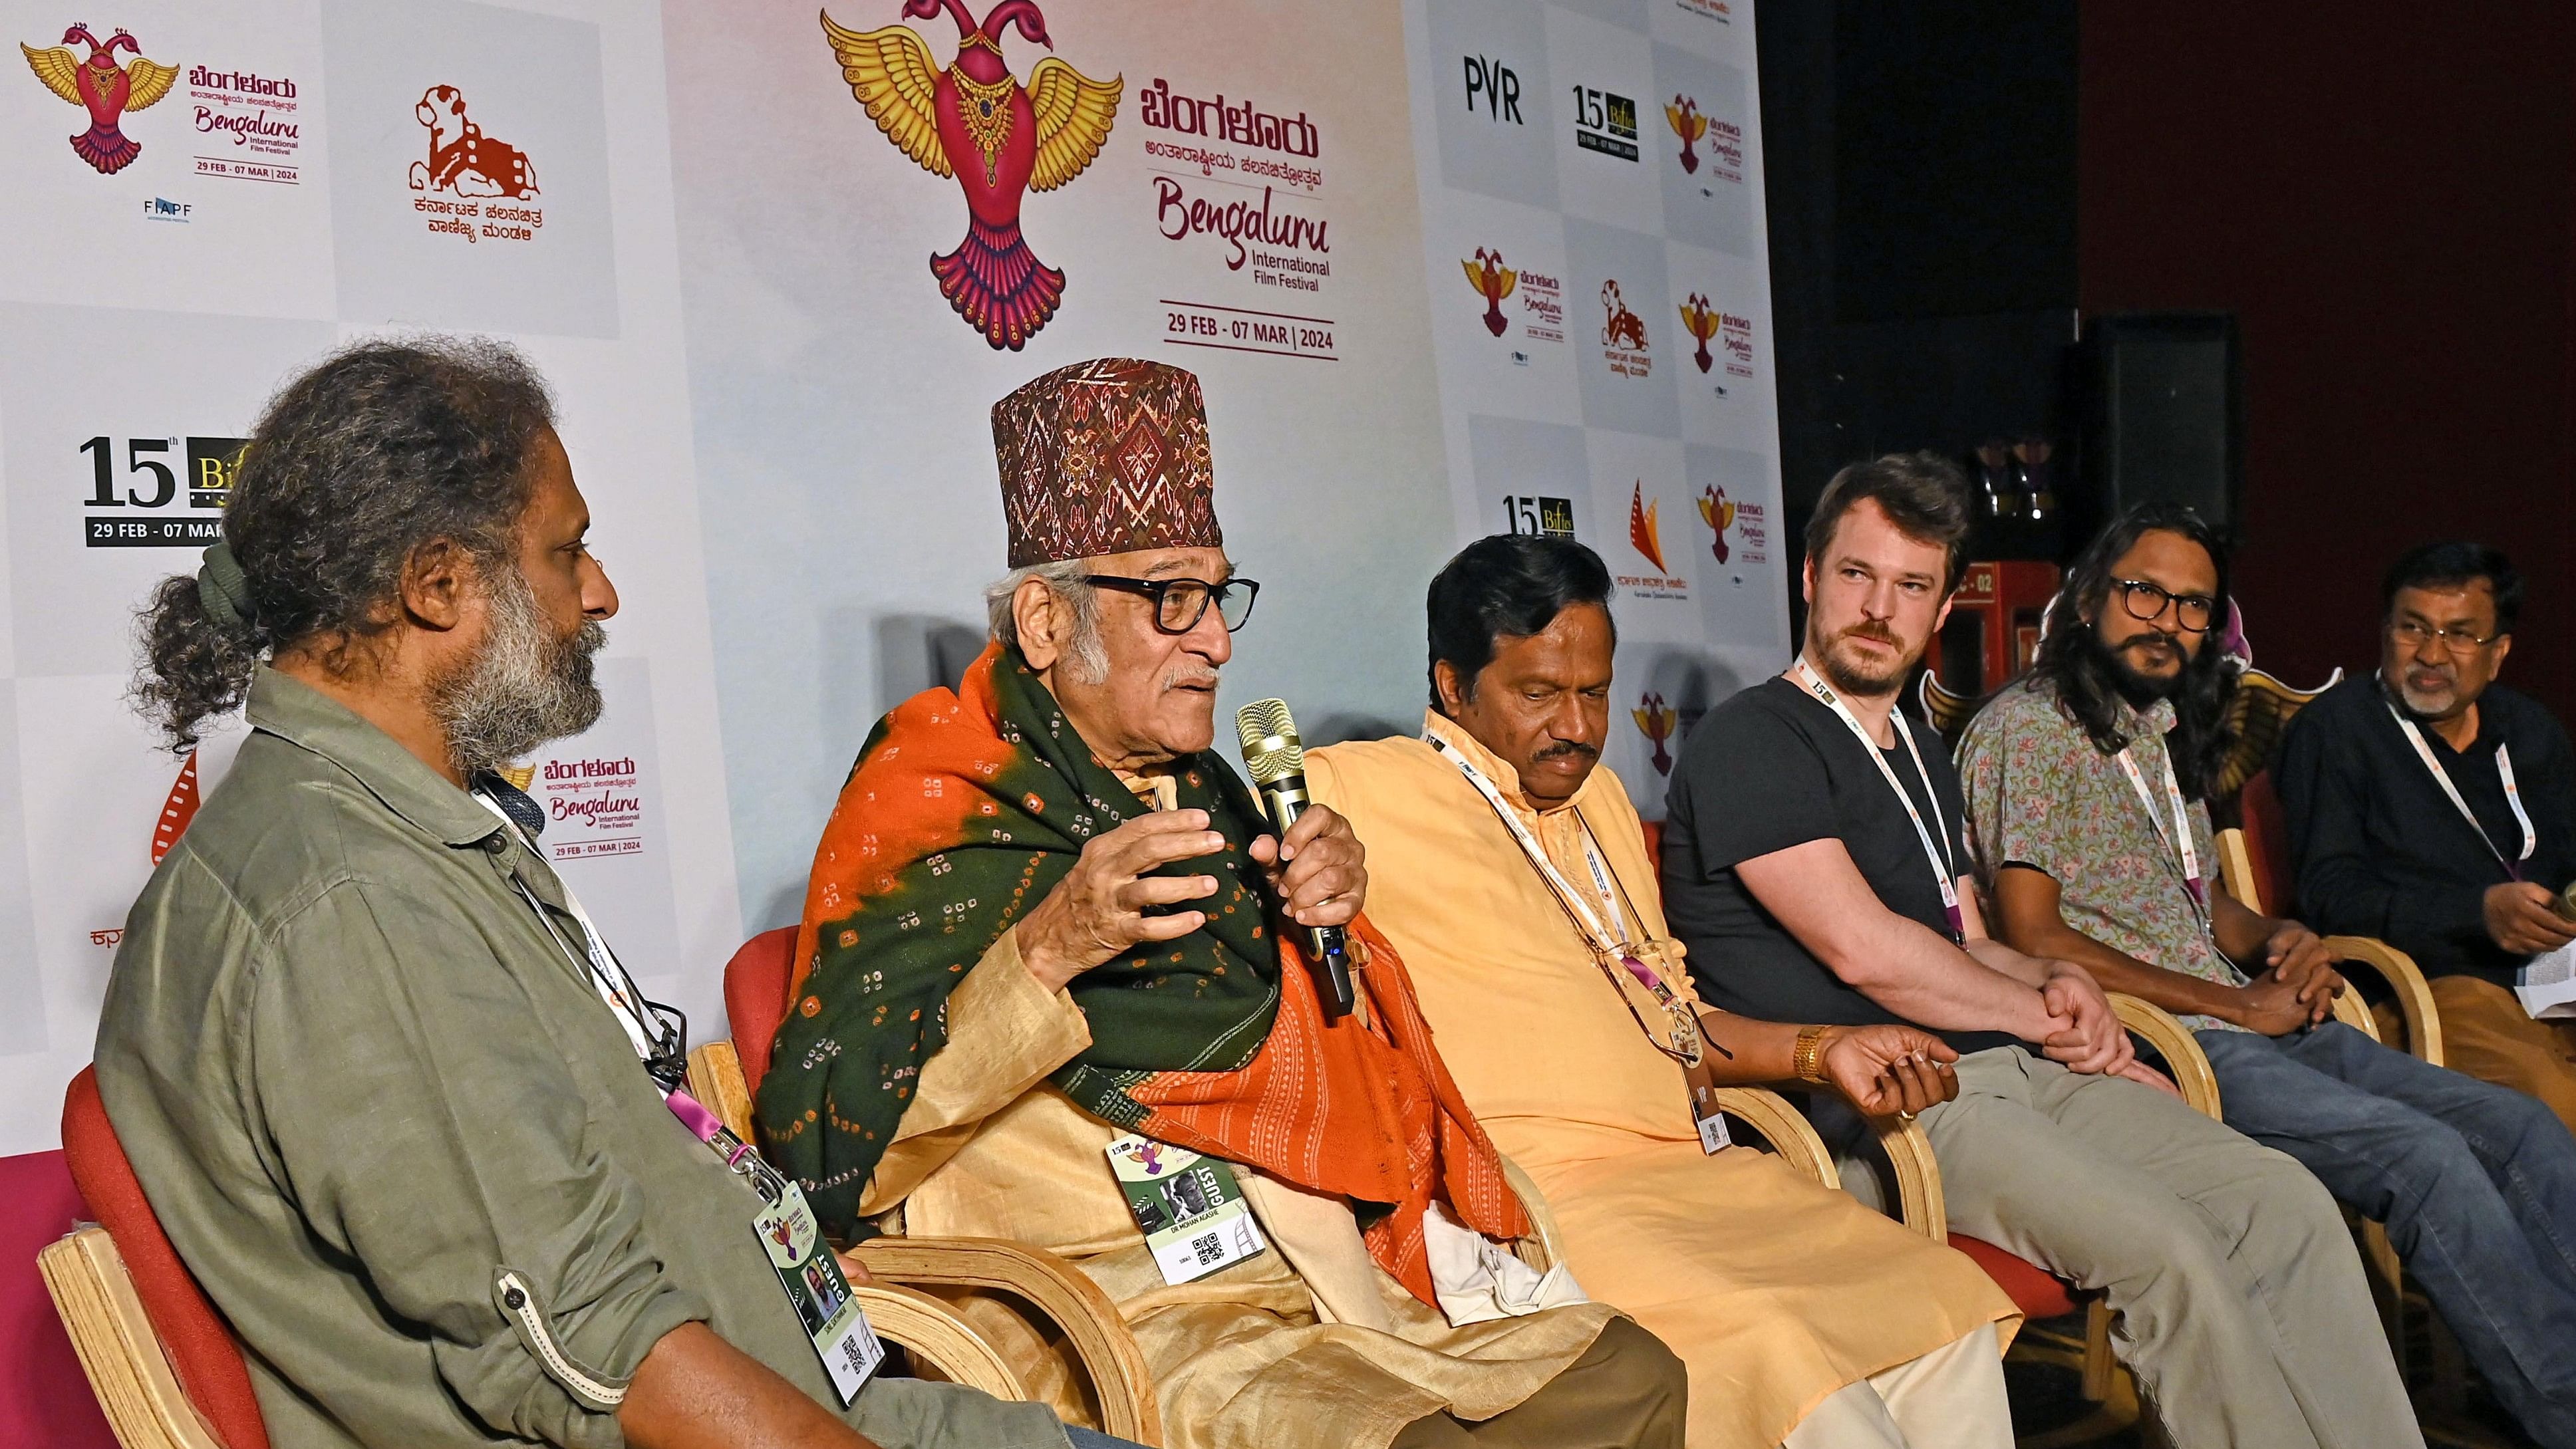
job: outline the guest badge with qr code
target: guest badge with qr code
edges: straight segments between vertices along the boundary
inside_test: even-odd
[[[796,1182],[784,1181],[777,1201],[755,1214],[754,1226],[787,1294],[846,1407],[884,1357],[884,1349],[871,1328]]]
[[[1266,1245],[1229,1163],[1129,1133],[1112,1142],[1106,1149],[1113,1173],[1167,1283],[1175,1286],[1199,1279],[1263,1252]]]

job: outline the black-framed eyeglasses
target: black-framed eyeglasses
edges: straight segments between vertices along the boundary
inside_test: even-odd
[[[1155,602],[1154,626],[1164,634],[1183,635],[1197,626],[1213,602],[1228,633],[1239,631],[1249,619],[1260,585],[1254,580],[1238,577],[1215,583],[1193,578],[1147,579],[1088,574],[1082,581],[1095,586],[1147,597]]]
[[[2112,579],[2112,586],[2121,596],[2124,608],[2131,617],[2143,621],[2152,621],[2163,616],[2169,603],[2174,608],[2176,625],[2184,632],[2201,633],[2210,628],[2217,602],[2210,596],[2202,594],[2175,594],[2147,580]]]
[[[2491,645],[2507,631],[2500,629],[2481,638],[2465,628],[2435,628],[2413,619],[2393,621],[2388,627],[2392,637],[2409,652],[2417,652],[2427,641],[2438,642],[2445,652],[2455,654],[2470,653]]]

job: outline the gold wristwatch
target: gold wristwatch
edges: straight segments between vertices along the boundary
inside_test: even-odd
[[[1812,1024],[1802,1029],[1797,1037],[1793,1053],[1793,1069],[1798,1080],[1820,1085],[1829,1085],[1822,1067],[1821,1052],[1827,1027]]]

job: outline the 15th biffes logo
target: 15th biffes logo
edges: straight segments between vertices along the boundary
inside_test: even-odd
[[[1500,252],[1478,247],[1473,259],[1462,262],[1468,281],[1487,302],[1487,309],[1482,321],[1491,334],[1500,338],[1506,331],[1510,323],[1501,310],[1500,303],[1512,294],[1518,279],[1518,273],[1504,265]]]
[[[73,151],[102,175],[117,173],[139,156],[142,147],[119,129],[123,114],[148,108],[166,96],[179,75],[177,67],[159,64],[141,56],[139,45],[127,31],[119,29],[103,44],[84,26],[75,24],[64,32],[61,46],[40,51],[22,42],[21,49],[38,78],[61,100],[86,108],[93,123],[86,132],[68,138]],[[66,48],[75,42],[88,44],[91,52],[85,61]],[[134,60],[121,68],[113,59],[119,48],[134,53]]]
[[[930,267],[951,306],[996,349],[1018,350],[1052,317],[1062,297],[1065,276],[1036,259],[1022,237],[1019,216],[1025,190],[1049,191],[1072,181],[1096,158],[1110,133],[1123,87],[1123,75],[1102,84],[1052,55],[1038,60],[1023,87],[1002,58],[1000,39],[1014,25],[1023,38],[1053,49],[1033,0],[1001,0],[977,24],[959,0],[907,0],[901,14],[916,19],[953,18],[962,35],[952,64],[942,71],[919,34],[901,23],[865,33],[845,30],[824,13],[821,23],[854,96],[888,139],[925,170],[960,183],[970,212],[968,234],[953,253],[931,257]]]

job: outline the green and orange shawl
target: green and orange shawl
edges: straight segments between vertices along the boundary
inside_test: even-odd
[[[947,1042],[946,1000],[965,973],[1069,872],[1084,842],[1148,808],[1088,748],[1017,650],[992,646],[971,665],[959,691],[928,690],[893,710],[871,733],[826,827],[809,883],[791,998],[757,1102],[763,1153],[800,1180],[828,1227],[863,1237],[859,1201],[909,1102],[923,1064]],[[1167,865],[1162,873],[1215,875],[1205,928],[1085,972],[1068,990],[1088,1019],[1093,1045],[1051,1079],[1074,1103],[1111,1124],[1354,1201],[1372,1257],[1424,1302],[1436,1304],[1422,1242],[1422,1215],[1436,1198],[1477,1231],[1508,1239],[1529,1231],[1495,1154],[1439,1060],[1396,952],[1363,921],[1353,927],[1370,963],[1359,975],[1373,1011],[1325,1022],[1298,948],[1272,928],[1266,885],[1246,849],[1266,827],[1256,802],[1223,760],[1209,752],[1174,762],[1179,807],[1205,809],[1228,844],[1219,856]]]

